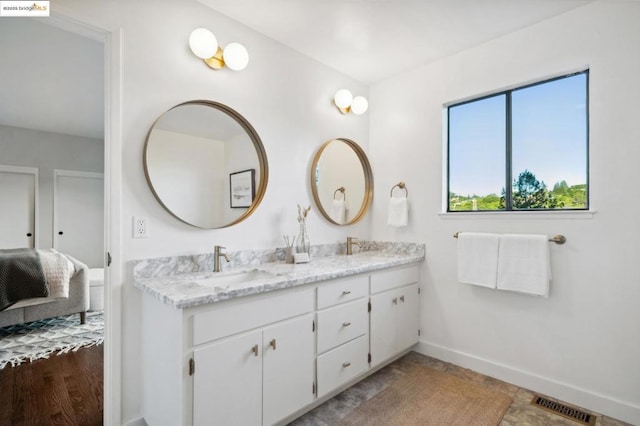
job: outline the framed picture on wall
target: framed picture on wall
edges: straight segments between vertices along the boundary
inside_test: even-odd
[[[250,207],[255,196],[255,168],[242,171],[236,172],[230,174],[230,208],[246,208]]]

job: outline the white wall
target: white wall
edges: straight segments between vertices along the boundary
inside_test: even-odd
[[[367,95],[366,87],[255,32],[193,1],[168,2],[119,0],[111,2],[58,0],[53,7],[55,13],[109,31],[122,31],[123,121],[122,179],[123,185],[123,207],[122,211],[124,263],[140,258],[210,252],[215,244],[225,245],[230,250],[250,248],[275,248],[283,245],[282,235],[297,233],[296,204],[313,204],[309,183],[310,166],[314,152],[323,142],[336,137],[345,137],[356,141],[368,151],[368,124],[366,116],[341,115],[330,102],[336,90],[343,87]],[[262,139],[269,161],[269,181],[264,200],[254,214],[237,226],[216,230],[203,230],[191,227],[173,218],[156,202],[145,180],[142,164],[143,147],[147,132],[157,117],[173,105],[192,99],[209,99],[226,104],[242,114],[253,126]],[[122,421],[126,422],[140,417],[141,368],[140,349],[141,293],[132,286],[129,276],[122,289],[123,352],[122,357]],[[222,45],[235,41],[241,42],[249,50],[250,62],[245,71],[235,72],[229,70],[213,71],[190,53],[188,46],[188,36],[193,29],[201,26],[211,29]],[[363,238],[369,237],[369,219],[345,228],[329,224],[318,215],[313,207],[307,225],[312,244],[342,242],[347,234]],[[130,223],[134,215],[148,217],[150,234],[148,239],[132,239]]]
[[[427,261],[423,271],[425,290],[422,294],[421,350],[607,414],[640,425],[640,282],[636,266],[640,257],[640,229],[638,188],[640,151],[637,100],[640,93],[640,26],[640,2],[616,1],[597,2],[494,41],[374,85],[370,97],[370,155],[376,178],[372,232],[374,239],[425,241],[427,248]],[[443,104],[586,67],[590,67],[590,176],[591,204],[596,214],[530,214],[442,215],[443,183]],[[569,241],[563,246],[551,245],[553,279],[550,299],[482,289],[456,282],[456,240],[451,237],[455,231],[471,231],[564,234]],[[393,230],[384,225],[389,187],[401,180],[406,181],[411,205],[410,226]]]
[[[157,194],[165,205],[178,217],[188,223],[207,228],[223,223],[224,206],[219,200],[228,200],[224,197],[225,191],[225,142],[157,129],[152,132],[153,143],[147,146],[147,172]]]
[[[260,187],[260,166],[255,147],[247,134],[243,134],[235,137],[225,144],[225,160],[226,169],[224,169],[223,192],[224,223],[230,223],[246,212],[247,208],[231,208],[231,194],[230,175],[229,174],[254,169],[254,192]]]
[[[39,218],[39,231],[36,237],[36,248],[48,248],[53,247],[53,199],[54,169],[95,172],[102,173],[104,161],[104,146],[102,140],[0,125],[0,164],[30,167],[35,167],[39,169]]]

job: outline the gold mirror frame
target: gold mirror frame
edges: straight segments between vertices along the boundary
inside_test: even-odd
[[[194,100],[181,103],[174,106],[158,117],[148,132],[144,147],[143,163],[145,176],[148,184],[154,196],[164,209],[174,217],[184,223],[202,229],[219,229],[229,227],[240,223],[252,214],[260,204],[266,191],[269,173],[266,152],[259,136],[251,124],[239,113],[226,105],[214,101],[204,100]],[[251,204],[244,213],[234,220],[226,224],[220,226],[210,227],[204,227],[187,221],[179,216],[166,205],[157,192],[150,177],[148,159],[150,136],[156,125],[168,112],[177,108],[189,105],[199,105],[216,109],[224,113],[237,122],[247,134],[251,140],[255,149],[258,158],[260,183],[256,189],[254,198]]]
[[[333,224],[341,226],[354,224],[361,220],[368,210],[372,202],[373,194],[373,176],[371,167],[366,154],[360,146],[352,140],[345,138],[335,138],[326,142],[319,148],[314,157],[313,162],[311,167],[310,178],[311,187],[314,201],[318,210],[326,220]],[[357,156],[360,162],[364,176],[365,185],[364,192],[364,197],[360,209],[354,217],[348,222],[341,224],[333,220],[322,205],[315,180],[315,175],[317,166],[324,151],[331,143],[336,141],[341,141],[350,147]]]

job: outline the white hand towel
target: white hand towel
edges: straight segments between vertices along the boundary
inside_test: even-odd
[[[408,199],[404,197],[390,197],[388,209],[388,225],[396,227],[402,227],[407,226],[408,222]]]
[[[458,266],[457,269],[458,281],[490,288],[496,288],[498,256],[500,236],[496,234],[486,233],[473,233],[466,232],[458,234],[457,253]]]
[[[550,269],[549,246],[548,237],[544,235],[529,234],[531,235],[506,234],[501,235],[498,262],[497,289],[507,290],[548,297],[549,293]]]
[[[346,221],[346,205],[345,200],[341,199],[342,200],[334,199],[331,206],[330,213],[330,218],[338,224],[344,224]]]

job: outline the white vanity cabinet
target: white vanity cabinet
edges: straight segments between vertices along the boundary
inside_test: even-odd
[[[179,309],[160,301],[150,293],[144,292],[142,307],[143,387],[143,416],[148,425],[243,425],[252,426],[282,424],[305,412],[399,356],[418,341],[419,307],[419,266],[413,264],[357,274],[325,281],[310,282],[289,288]]]
[[[260,330],[246,333],[194,350],[195,366],[193,392],[193,424],[201,426],[214,424],[227,425],[271,425],[313,401],[314,365],[315,354],[314,349],[313,316],[308,314],[297,318],[277,323]]]
[[[369,275],[360,275],[355,277],[344,279],[339,279],[318,287],[317,291],[318,303],[317,365],[318,397],[322,397],[332,391],[356,377],[364,373],[368,368],[368,337],[369,329],[368,296]]]
[[[143,298],[143,384],[143,412],[148,425],[272,425],[309,404],[315,399],[315,288],[307,288],[243,298],[179,310],[163,304],[147,295]]]
[[[371,367],[375,367],[418,342],[419,334],[419,272],[417,267],[411,267],[402,269],[379,272],[371,275],[371,306],[370,319],[371,339],[370,343]]]

